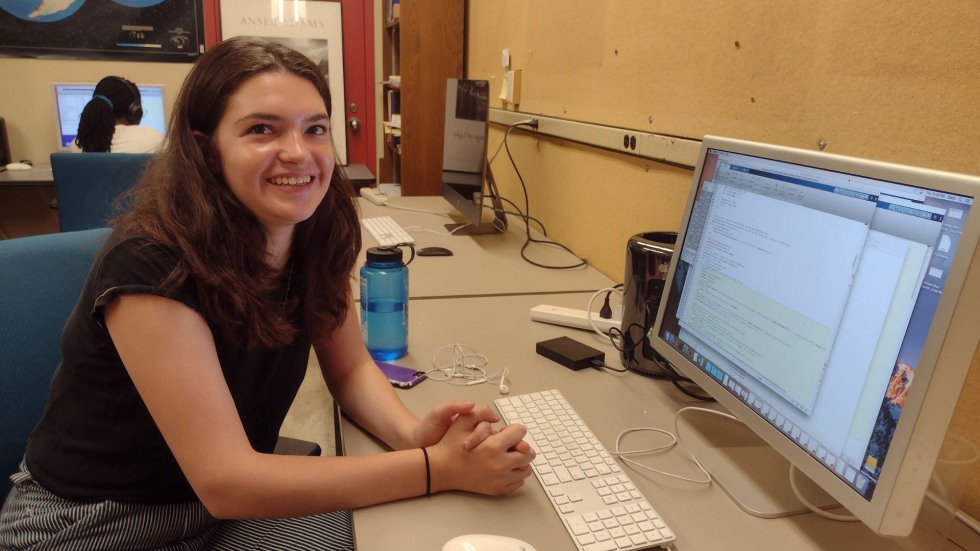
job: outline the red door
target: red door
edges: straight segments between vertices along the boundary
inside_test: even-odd
[[[375,171],[376,159],[376,147],[375,140],[376,132],[374,107],[376,87],[374,83],[374,25],[373,2],[366,0],[340,0],[342,13],[344,64],[346,129],[348,165],[364,164],[373,175]]]

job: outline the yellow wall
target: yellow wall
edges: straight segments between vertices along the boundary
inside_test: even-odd
[[[140,84],[165,84],[165,109],[168,117],[180,86],[191,67],[189,63],[120,62],[88,60],[62,60],[15,58],[0,58],[0,117],[5,118],[12,156],[15,160],[28,159],[37,163],[48,164],[50,152],[57,150],[59,142],[52,82],[84,82],[95,83],[105,76],[112,75],[121,76]]]
[[[980,95],[980,43],[977,39],[980,13],[973,1],[959,0],[938,4],[905,2],[881,4],[843,0],[809,3],[776,0],[710,0],[674,3],[630,0],[564,0],[560,3],[529,0],[469,0],[466,77],[490,79],[495,93],[502,81],[501,50],[510,49],[512,69],[522,69],[522,92],[518,111],[696,139],[709,133],[815,150],[821,139],[829,152],[980,175]],[[507,141],[527,186],[531,215],[544,221],[551,237],[571,248],[612,279],[622,282],[627,238],[642,231],[677,230],[692,172],[517,131]],[[980,444],[980,357],[977,353],[951,429]],[[523,206],[523,191],[503,150],[492,165],[503,195]],[[974,470],[962,507],[971,516],[980,518],[980,464]],[[489,145],[493,151],[504,134],[499,127],[492,129]]]
[[[780,0],[710,0],[676,3],[628,0],[565,0],[559,3],[528,0],[469,0],[467,31],[467,77],[492,79],[496,91],[502,78],[501,49],[510,48],[513,68],[523,70],[521,111],[697,139],[709,133],[812,149],[823,139],[831,152],[974,174],[980,173],[980,105],[977,88],[980,83],[980,47],[975,30],[980,26],[980,12],[971,0],[953,0],[942,3],[874,3],[837,0],[807,4]],[[531,214],[545,221],[551,236],[570,247],[615,281],[623,279],[626,239],[639,232],[677,229],[691,175],[689,171],[541,137],[529,137],[513,132],[508,143],[528,187]],[[165,83],[168,114],[190,64],[0,58],[0,115],[6,119],[13,158],[44,162],[57,146],[51,81],[94,82],[111,73],[142,83]],[[980,358],[977,354],[952,429],[980,443],[980,400],[969,399],[980,394]],[[503,151],[493,165],[504,196],[521,203],[522,191]],[[980,467],[976,468],[963,509],[980,518]],[[490,136],[493,147],[503,136],[499,129]]]

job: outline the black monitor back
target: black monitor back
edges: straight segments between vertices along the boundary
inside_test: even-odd
[[[5,121],[3,117],[0,117],[0,167],[5,167],[6,164],[13,162],[11,155],[8,138]]]

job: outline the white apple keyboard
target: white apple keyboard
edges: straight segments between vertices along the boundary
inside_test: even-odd
[[[579,551],[630,551],[667,546],[676,539],[675,535],[640,492],[635,485],[559,391],[550,390],[496,399],[495,404],[506,423],[520,423],[528,429],[526,440],[537,452],[531,468]]]
[[[381,217],[362,218],[361,223],[380,246],[391,246],[401,244],[413,244],[415,241],[411,235],[389,216],[379,216]]]

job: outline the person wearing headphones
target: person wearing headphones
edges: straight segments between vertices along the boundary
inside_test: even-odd
[[[133,82],[118,76],[106,76],[96,86],[92,98],[86,105],[81,113],[77,135],[73,149],[85,152],[141,153],[154,152],[160,145],[164,137],[154,128],[140,125],[143,114],[139,89]]]

